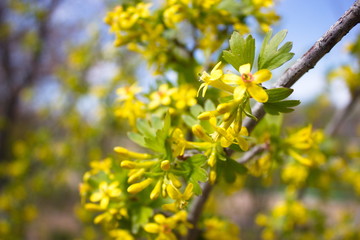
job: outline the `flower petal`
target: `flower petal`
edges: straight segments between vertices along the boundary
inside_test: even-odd
[[[235,88],[234,93],[234,100],[236,101],[240,101],[244,96],[246,89],[247,88],[243,85],[239,85],[239,86]]]
[[[107,208],[108,204],[109,206],[109,201],[110,201],[109,197],[103,197],[100,202],[100,207],[104,209]]]
[[[249,136],[249,135],[248,131],[246,127],[242,126],[240,131],[240,135],[245,136]]]
[[[265,90],[261,87],[255,84],[251,84],[247,89],[247,90],[249,93],[256,101],[261,102],[267,102],[268,98],[268,96]]]
[[[291,156],[296,160],[302,164],[308,166],[312,166],[313,164],[313,162],[308,158],[302,156],[298,153],[290,149],[291,150],[288,150],[290,156]]]
[[[181,194],[177,188],[176,188],[171,184],[167,184],[167,185],[166,189],[168,194],[170,198],[176,200],[176,199],[180,199],[182,194]]]
[[[242,65],[239,67],[239,72],[242,74],[250,73],[251,67],[250,63]]]
[[[160,214],[156,214],[154,217],[155,222],[159,224],[165,223],[166,221],[166,217],[164,215]]]
[[[208,84],[206,84],[203,88],[202,97],[205,97],[206,92],[208,88]]]
[[[235,84],[239,85],[243,83],[242,78],[240,76],[233,74],[224,74],[222,79],[221,79],[224,83],[229,84]]]
[[[214,81],[220,79],[223,75],[223,71],[221,70],[215,70],[215,71],[213,70],[211,74],[211,76],[210,81]]]
[[[199,88],[197,92],[197,95],[196,96],[198,97],[201,90],[205,87],[206,83],[202,83]]]
[[[248,143],[244,138],[240,137],[236,137],[237,142],[239,146],[243,151],[247,151],[249,149],[249,145]]]
[[[253,82],[258,84],[266,81],[270,80],[272,76],[272,74],[269,70],[265,69],[263,69],[257,72],[253,75],[254,79],[254,81]]]
[[[99,192],[97,192],[93,193],[90,197],[90,201],[95,202],[97,202],[101,200],[103,196],[103,194]]]
[[[189,200],[193,194],[193,184],[191,183],[189,183],[185,189],[185,190],[183,194],[183,196],[185,200]]]
[[[211,76],[212,75],[214,71],[215,71],[219,68],[222,63],[221,61],[216,64],[211,72]]]
[[[144,227],[144,229],[145,231],[150,233],[154,233],[154,234],[159,232],[160,230],[160,228],[158,224],[154,223],[147,223]]]
[[[228,147],[232,144],[233,141],[229,141],[229,139],[227,139],[224,137],[222,137],[221,140],[221,147],[227,148]]]

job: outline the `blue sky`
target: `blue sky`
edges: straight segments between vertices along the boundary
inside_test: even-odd
[[[353,0],[283,0],[278,3],[277,8],[278,13],[282,16],[282,20],[275,30],[282,29],[288,29],[288,34],[286,40],[293,41],[293,52],[296,54],[293,59],[298,59],[338,20],[353,3]],[[359,32],[359,26],[357,26],[349,32],[347,36],[333,48],[331,52],[326,55],[318,63],[315,68],[311,70],[300,79],[294,86],[295,91],[291,97],[307,102],[313,100],[323,91],[328,90],[331,94],[331,99],[334,104],[339,107],[343,106],[350,99],[346,89],[340,81],[335,82],[331,87],[326,83],[325,77],[328,70],[335,66],[351,61],[344,50],[344,46],[356,37]]]

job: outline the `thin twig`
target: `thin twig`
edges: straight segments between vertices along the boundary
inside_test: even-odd
[[[332,136],[336,135],[337,131],[339,130],[341,126],[344,122],[347,117],[354,107],[357,101],[360,97],[360,89],[356,91],[351,95],[351,99],[348,103],[343,109],[339,110],[331,120],[327,127],[326,126],[326,131],[327,135]]]
[[[202,212],[206,202],[213,188],[213,185],[208,182],[207,181],[204,185],[202,195],[198,197],[194,200],[194,205],[193,203],[192,208],[189,214],[189,222],[193,223],[193,227],[189,232],[187,238],[189,240],[193,240],[197,239],[198,235],[199,235],[200,231],[197,227],[197,224]]]
[[[337,44],[352,28],[360,22],[360,0],[357,0],[333,26],[291,67],[286,71],[274,85],[276,87],[290,87],[302,77],[307,72],[315,66],[317,62]],[[204,193],[196,199],[189,215],[189,221],[194,224],[194,228],[188,233],[187,239],[192,240],[198,238],[199,231],[196,226],[204,206],[208,198],[213,187],[209,183],[205,184]],[[260,120],[265,116],[265,112],[261,103],[257,103],[253,108],[253,114],[259,120],[257,121],[247,117],[242,124],[248,129],[249,133],[253,130]]]
[[[257,155],[265,151],[268,147],[269,146],[265,143],[263,144],[257,145],[250,149],[249,151],[245,152],[243,156],[238,160],[236,161],[242,164],[244,164],[248,162],[252,159]]]

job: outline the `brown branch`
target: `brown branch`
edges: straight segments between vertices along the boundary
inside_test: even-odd
[[[306,53],[291,67],[286,71],[274,85],[276,87],[290,87],[297,81],[307,72],[315,66],[317,62],[337,44],[352,28],[360,22],[360,0],[357,0],[349,9]],[[194,224],[194,228],[188,233],[187,239],[192,240],[197,238],[199,232],[196,228],[198,219],[200,218],[201,213],[213,187],[207,182],[204,189],[205,194],[201,195],[195,200],[189,216],[189,221]],[[260,120],[265,116],[265,112],[261,103],[257,103],[253,108],[253,115],[257,117],[258,121],[248,118],[244,119],[243,125],[248,128],[249,133],[253,130]],[[255,155],[249,154],[250,158],[246,157],[245,163],[258,153],[256,149],[251,151]]]
[[[0,130],[0,162],[10,160],[10,147],[9,147],[11,135],[16,121],[18,117],[18,110],[20,102],[20,94],[23,89],[30,86],[39,79],[38,74],[45,52],[45,48],[49,41],[49,37],[51,18],[56,9],[61,2],[61,0],[52,0],[49,4],[43,17],[35,22],[35,25],[38,37],[41,41],[39,48],[35,49],[30,57],[28,64],[24,64],[21,69],[24,73],[21,79],[16,79],[17,73],[15,70],[15,65],[19,65],[19,63],[15,62],[11,54],[14,43],[12,43],[12,36],[10,35],[0,39],[0,45],[1,49],[0,54],[1,63],[0,63],[4,73],[3,76],[6,86],[5,90],[6,96],[2,96],[0,110],[3,114],[4,126]],[[5,24],[6,15],[10,13],[5,12],[5,8],[1,8],[0,13],[0,25]],[[0,4],[0,7],[6,7],[7,11],[11,10],[4,4]]]
[[[297,81],[307,72],[315,66],[317,62],[337,44],[352,28],[360,22],[360,0],[357,0],[345,13],[317,42],[291,67],[286,71],[274,85],[276,87],[290,87]],[[257,117],[259,121],[264,117],[265,113],[261,103],[259,103],[254,106],[253,115]],[[248,118],[244,120],[244,124],[248,129],[251,132],[257,123],[257,122],[252,119]]]

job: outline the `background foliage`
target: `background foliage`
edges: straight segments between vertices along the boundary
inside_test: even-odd
[[[217,104],[227,102],[226,94],[210,86],[204,98],[196,96],[201,72],[210,72],[219,60],[229,63],[228,70],[233,72],[248,62],[256,69],[276,69],[292,58],[291,43],[280,44],[287,34],[284,30],[270,40],[270,27],[281,19],[274,10],[272,1],[155,1],[151,7],[138,1],[104,1],[91,7],[84,4],[77,6],[67,0],[22,1],[12,0],[0,2],[0,80],[0,238],[5,239],[99,239],[109,238],[131,239],[130,232],[152,238],[162,235],[145,224],[161,224],[152,210],[166,204],[174,204],[172,200],[159,198],[150,202],[151,189],[146,189],[138,195],[145,203],[133,202],[127,182],[126,162],[121,160],[126,150],[144,152],[128,138],[149,150],[162,160],[157,171],[165,171],[172,155],[184,155],[185,140],[196,142],[195,137],[206,141],[206,137],[191,129],[194,125],[201,126],[208,133],[212,131],[211,122],[197,118],[200,113],[214,111]],[[337,113],[326,92],[310,104],[297,106],[297,100],[283,100],[292,93],[285,90],[275,93],[268,90],[269,99],[264,107],[269,114],[247,139],[250,147],[263,146],[261,150],[250,162],[239,164],[224,155],[217,155],[217,168],[209,163],[210,169],[205,168],[211,153],[203,155],[186,152],[189,156],[180,171],[166,175],[174,184],[184,178],[194,188],[165,189],[178,207],[184,205],[184,210],[191,197],[186,190],[197,195],[202,191],[199,182],[217,181],[199,223],[201,237],[207,239],[219,239],[220,234],[229,233],[228,239],[297,239],[322,237],[326,239],[358,239],[358,195],[360,191],[359,109],[356,104],[359,97],[359,40],[348,45],[347,52],[354,59],[345,65],[333,67],[328,74],[329,86],[335,81],[344,81],[351,97],[348,105]],[[189,225],[182,210],[167,220],[180,235]],[[98,202],[107,208],[118,195],[118,188],[127,198],[108,211],[85,203]],[[160,145],[170,134],[177,149]],[[255,32],[264,37],[265,45],[254,39],[246,34]],[[112,190],[109,195],[93,196],[99,188]],[[238,145],[232,145],[232,151],[244,150],[238,139]],[[269,115],[289,112],[295,107],[295,112],[278,116]],[[172,120],[162,120],[167,111]],[[254,26],[248,27],[249,18],[256,22]],[[181,130],[170,133],[170,125]],[[76,7],[85,9],[69,14]],[[251,116],[246,107],[244,102],[244,114]],[[160,180],[149,183],[155,188]],[[241,159],[242,154],[234,155],[233,159]],[[130,128],[134,133],[126,135]]]

